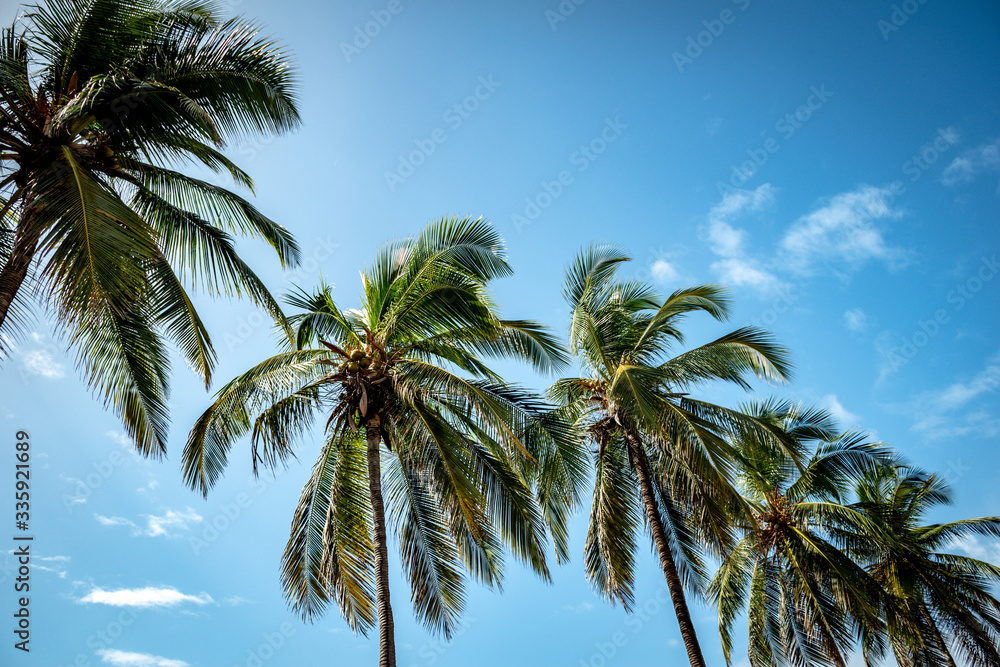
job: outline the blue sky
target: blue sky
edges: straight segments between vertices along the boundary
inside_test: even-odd
[[[301,66],[303,127],[292,136],[233,142],[229,153],[256,178],[258,207],[293,230],[304,249],[305,265],[290,276],[259,243],[240,247],[274,291],[327,279],[344,307],[357,304],[358,270],[385,240],[414,233],[429,219],[455,214],[487,215],[506,237],[516,275],[496,285],[505,312],[562,327],[566,313],[559,294],[562,271],[580,247],[593,241],[615,241],[635,257],[628,271],[669,291],[685,285],[719,281],[733,290],[733,321],[688,320],[689,341],[696,345],[749,322],[770,328],[792,351],[797,371],[789,386],[756,390],[827,405],[846,425],[868,429],[925,468],[939,470],[954,482],[958,502],[937,518],[995,514],[1000,506],[1000,341],[1000,233],[1000,6],[985,0],[887,2],[637,1],[332,2],[232,0],[229,9],[257,19],[289,45]],[[288,470],[252,480],[247,443],[236,450],[227,476],[206,501],[182,486],[178,460],[188,429],[211,398],[179,360],[174,370],[170,456],[163,463],[140,460],[123,440],[119,423],[90,397],[50,326],[41,320],[2,370],[0,417],[8,442],[17,429],[29,429],[33,446],[33,650],[29,657],[0,644],[3,665],[229,666],[376,663],[377,640],[353,636],[335,610],[311,627],[298,622],[282,601],[277,569],[293,507],[317,448],[306,440]],[[473,587],[461,635],[446,645],[414,622],[397,560],[391,571],[400,665],[576,665],[684,663],[683,649],[656,564],[644,548],[636,597],[642,611],[631,617],[597,599],[583,577],[580,557],[585,527],[581,516],[573,522],[573,560],[544,585],[511,562],[503,595]],[[220,383],[276,349],[268,327],[251,305],[200,298],[220,359],[216,377]],[[695,616],[709,663],[722,663],[712,609],[696,605]],[[1000,544],[981,539],[954,548],[1000,564]],[[732,406],[749,395],[713,386],[705,396]],[[0,570],[6,610],[13,559],[0,546]],[[548,380],[511,366],[510,378],[541,389]],[[0,19],[9,23],[17,8],[5,2]],[[7,499],[12,475],[3,474],[0,489]]]

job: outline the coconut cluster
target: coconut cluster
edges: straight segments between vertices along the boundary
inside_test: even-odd
[[[373,359],[361,348],[350,350],[348,360],[341,364],[340,369],[348,373],[355,374],[367,369],[373,364]]]

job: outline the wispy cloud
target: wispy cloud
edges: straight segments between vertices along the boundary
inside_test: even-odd
[[[143,515],[147,520],[147,525],[146,534],[150,536],[170,536],[172,530],[187,530],[190,523],[199,523],[204,519],[191,508],[189,506],[186,511],[180,512],[168,510],[164,516],[147,515]]]
[[[45,557],[33,556],[32,559],[35,569],[50,572],[61,578],[66,578],[68,571],[62,565],[69,562],[70,558],[66,556],[61,556]],[[41,563],[52,564],[50,565],[44,565]]]
[[[204,518],[189,506],[185,511],[179,511],[167,510],[163,516],[153,515],[141,515],[146,521],[146,527],[140,528],[132,520],[122,517],[111,517],[95,514],[97,521],[104,526],[125,526],[133,528],[133,535],[176,537],[179,532],[188,530],[191,524],[201,522]]]
[[[210,604],[215,601],[205,592],[195,596],[184,594],[173,588],[166,587],[162,588],[121,589],[113,591],[106,591],[96,586],[92,591],[78,601],[82,603],[101,604],[118,607],[136,607],[141,608],[164,607],[173,607],[186,603],[201,605]]]
[[[1000,567],[1000,541],[981,541],[979,537],[974,535],[967,535],[960,538],[953,540],[948,546],[953,549],[963,552],[969,557],[988,562]]]
[[[672,263],[664,259],[656,259],[650,267],[651,276],[658,282],[662,284],[672,283],[676,282],[679,277],[679,272],[676,266]]]
[[[1000,351],[987,359],[985,367],[969,380],[956,382],[940,390],[927,392],[918,397],[913,407],[915,421],[913,429],[928,439],[954,438],[964,436],[993,437],[1000,434],[1000,417],[983,406],[977,404],[976,400],[986,394],[995,394],[1000,386]]]
[[[764,295],[774,294],[787,287],[763,262],[751,256],[746,249],[747,231],[733,225],[735,220],[746,214],[765,210],[772,205],[775,199],[774,188],[768,183],[760,186],[755,190],[736,190],[729,192],[709,211],[707,223],[703,231],[710,248],[720,259],[712,264],[711,268],[723,283],[735,287],[749,287]]]
[[[175,660],[153,655],[122,651],[117,649],[103,649],[96,652],[103,663],[123,667],[190,667],[190,663],[180,660]]]
[[[981,173],[1000,171],[1000,139],[996,139],[973,148],[967,149],[959,156],[954,159],[942,172],[941,181],[945,186],[952,187],[971,182]]]
[[[576,605],[564,605],[561,609],[561,611],[576,614],[581,614],[588,613],[594,609],[594,605],[592,603],[584,601]]]
[[[861,308],[856,308],[845,311],[843,317],[845,325],[850,331],[857,332],[861,332],[867,329],[870,323],[868,315]]]
[[[230,606],[239,606],[245,604],[252,604],[254,601],[243,598],[239,596],[232,596],[224,599],[222,602]]]
[[[108,517],[95,513],[94,518],[103,526],[129,526],[136,529],[135,523],[128,519],[121,517]]]
[[[25,371],[30,374],[43,377],[49,379],[60,379],[65,377],[65,371],[63,365],[55,360],[55,359],[48,351],[41,349],[36,349],[25,352],[22,359],[22,364]]]
[[[856,425],[861,421],[861,417],[849,411],[844,407],[835,394],[828,394],[822,400],[822,405],[827,409],[837,422],[838,426],[844,429],[850,428]]]
[[[901,217],[902,212],[892,206],[893,194],[889,189],[863,185],[854,190],[836,195],[824,205],[793,223],[780,243],[780,254],[783,262],[792,270],[801,274],[813,274],[823,265],[840,275],[858,268],[869,260],[881,260],[891,268],[903,267],[909,260],[910,252],[887,243],[882,226],[885,221]]]

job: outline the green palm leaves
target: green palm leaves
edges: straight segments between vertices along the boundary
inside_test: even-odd
[[[938,505],[951,504],[951,491],[941,478],[911,468],[897,467],[875,471],[860,478],[856,486],[857,502],[851,505],[874,525],[867,535],[852,534],[848,551],[867,567],[884,592],[887,606],[897,612],[887,615],[885,633],[898,663],[902,665],[955,665],[954,651],[969,665],[994,667],[1000,664],[1000,603],[991,591],[1000,581],[1000,566],[945,551],[960,539],[977,536],[1000,537],[1000,517],[984,517],[937,524],[924,524],[926,514]],[[878,655],[876,641],[865,647],[874,657]]]
[[[827,412],[784,402],[768,401],[746,406],[746,412],[783,430],[788,436],[814,450],[804,465],[750,433],[733,438],[741,460],[740,487],[751,514],[733,518],[742,538],[725,557],[708,590],[719,609],[720,633],[729,662],[735,621],[745,608],[749,617],[749,656],[751,665],[845,665],[850,652],[860,647],[867,665],[879,663],[889,647],[900,666],[956,665],[951,652],[957,649],[968,664],[998,666],[997,647],[1000,605],[989,589],[1000,580],[1000,567],[942,551],[961,537],[972,535],[1000,536],[1000,518],[989,517],[926,525],[921,520],[933,506],[951,501],[947,486],[937,477],[902,465],[896,452],[856,432],[838,433]]]
[[[255,274],[236,254],[232,233],[262,238],[274,248],[283,264],[297,263],[299,250],[290,233],[231,191],[170,169],[174,165],[192,162],[231,176],[235,183],[252,189],[252,179],[217,150],[225,139],[251,133],[288,131],[298,124],[290,59],[278,43],[259,37],[258,28],[242,19],[221,21],[222,7],[214,3],[135,0],[55,0],[31,9],[25,18],[0,34],[0,238],[0,333],[16,333],[27,324],[26,296],[37,294],[53,310],[89,384],[119,415],[139,450],[150,456],[164,453],[168,419],[169,342],[209,384],[216,359],[211,340],[184,286],[198,284],[210,293],[247,296],[282,322],[281,309]]]
[[[307,619],[314,618],[334,601],[352,628],[365,633],[377,623],[382,634],[383,664],[392,664],[392,627],[385,560],[387,526],[395,533],[417,616],[431,628],[450,636],[463,606],[466,574],[490,587],[501,585],[504,546],[542,578],[549,578],[544,552],[549,519],[561,552],[565,553],[565,522],[584,468],[568,428],[551,414],[547,405],[524,390],[507,385],[486,363],[489,358],[521,359],[546,372],[563,366],[567,358],[555,338],[536,322],[502,319],[486,288],[493,279],[510,274],[499,235],[482,218],[436,220],[414,238],[386,245],[363,274],[363,296],[359,309],[344,310],[335,305],[330,288],[295,293],[290,302],[303,311],[289,318],[295,327],[295,348],[268,359],[226,385],[193,429],[183,456],[187,482],[206,494],[221,474],[234,441],[250,433],[255,461],[271,466],[288,458],[294,438],[303,435],[319,414],[326,419],[324,446],[302,493],[283,560],[282,578],[289,603]],[[532,493],[532,482],[544,479],[546,493]]]
[[[737,497],[731,481],[736,454],[723,435],[739,427],[782,443],[788,440],[749,416],[690,397],[690,392],[709,380],[722,380],[746,387],[746,374],[774,380],[784,379],[790,370],[786,352],[766,333],[752,328],[740,329],[709,343],[671,357],[672,350],[684,340],[679,324],[688,313],[703,312],[719,320],[726,318],[729,306],[722,289],[711,284],[677,291],[661,301],[648,284],[615,278],[618,267],[629,257],[612,246],[593,246],[582,251],[567,271],[563,294],[571,309],[569,344],[586,376],[558,380],[549,391],[575,426],[595,444],[596,477],[585,551],[586,574],[601,594],[630,608],[634,600],[634,554],[644,519],[648,527],[669,587],[691,664],[704,665],[685,597],[685,588],[697,591],[704,580],[703,544],[719,552],[730,542],[727,503]]]
[[[802,465],[782,451],[748,433],[735,437],[741,463],[740,484],[749,513],[736,516],[735,523],[744,536],[722,563],[708,590],[719,606],[720,632],[728,662],[733,638],[733,624],[746,605],[750,612],[750,663],[755,666],[833,664],[843,667],[858,627],[880,628],[878,588],[860,566],[839,550],[834,540],[842,531],[868,524],[864,517],[840,504],[853,478],[893,462],[892,451],[858,433],[838,434],[829,413],[786,402],[769,401],[745,407],[747,413],[779,428],[801,445],[814,444],[814,454]]]

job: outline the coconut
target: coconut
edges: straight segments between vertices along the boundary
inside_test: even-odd
[[[364,357],[365,355],[364,351],[360,349],[355,349],[350,352],[350,359],[353,361],[358,361]]]
[[[356,361],[352,361],[347,364],[347,370],[352,373],[355,373],[359,371],[360,367],[359,363]]]
[[[372,362],[371,358],[365,357],[358,361],[361,368],[365,369],[371,366]]]

